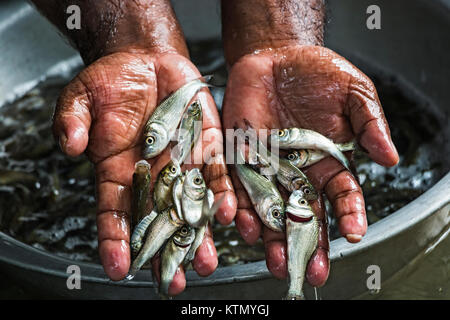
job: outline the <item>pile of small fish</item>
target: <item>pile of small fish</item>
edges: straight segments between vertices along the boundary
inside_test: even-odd
[[[248,142],[248,158],[245,157],[241,145],[236,155],[236,168],[237,174],[249,197],[259,217],[267,227],[276,232],[286,232],[287,244],[288,283],[289,287],[286,299],[305,299],[302,290],[307,265],[318,244],[319,225],[318,220],[308,201],[318,199],[318,194],[305,175],[300,169],[311,165],[330,155],[337,159],[349,171],[349,161],[342,152],[355,150],[355,143],[337,144],[315,131],[297,128],[281,129],[270,135],[268,140],[273,144],[277,144],[280,149],[292,151],[284,158],[272,154],[258,138],[254,143]],[[277,182],[291,193],[286,206],[277,186]]]
[[[190,153],[200,136],[202,127],[197,124],[202,123],[203,113],[200,101],[195,101],[187,106],[200,89],[210,86],[199,78],[184,85],[166,99],[160,103],[146,124],[144,134],[143,160],[137,161],[133,175],[132,194],[132,212],[131,223],[133,232],[131,238],[130,244],[133,260],[127,279],[131,280],[142,266],[159,252],[161,257],[160,288],[160,293],[167,296],[169,287],[178,267],[182,265],[187,266],[194,258],[196,251],[202,242],[208,223],[213,217],[222,200],[214,202],[214,195],[211,190],[207,188],[200,170],[196,168],[182,172],[181,167]],[[149,194],[151,187],[150,164],[146,161],[160,154],[169,144],[176,134],[178,125],[177,144],[169,162],[160,172],[153,189],[153,209],[149,214]]]

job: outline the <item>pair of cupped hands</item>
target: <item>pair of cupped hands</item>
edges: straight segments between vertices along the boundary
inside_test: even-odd
[[[262,224],[231,166],[229,172],[225,162],[223,133],[226,129],[245,128],[249,122],[254,129],[298,127],[318,131],[337,143],[355,139],[374,161],[387,167],[398,163],[398,154],[391,140],[390,133],[376,90],[371,80],[344,58],[324,47],[292,45],[243,55],[230,67],[221,120],[211,94],[205,88],[196,95],[203,105],[202,148],[216,160],[201,167],[207,186],[214,192],[216,201],[226,195],[215,217],[218,222],[225,225],[235,221],[236,227],[246,242],[253,245],[262,235],[265,246],[267,268],[278,278],[285,278],[287,274],[286,239],[284,234],[271,231]],[[85,152],[95,165],[97,198],[99,254],[106,274],[113,280],[121,280],[126,276],[130,265],[130,228],[131,186],[135,163],[142,159],[143,131],[146,122],[161,100],[189,81],[202,76],[187,56],[175,52],[152,53],[123,50],[101,57],[84,69],[64,89],[58,101],[54,117],[54,133],[65,153],[70,156],[77,156]],[[367,229],[363,192],[354,177],[332,158],[327,158],[303,171],[320,194],[325,193],[337,218],[340,232],[351,243],[359,242]],[[321,198],[311,204],[320,221],[319,245],[309,262],[306,279],[313,286],[323,286],[329,274],[329,244],[324,204]],[[195,271],[202,276],[208,276],[217,268],[218,260],[210,227],[202,244],[197,251],[192,264]],[[184,290],[186,283],[184,270],[180,266],[169,288],[169,295],[176,295]],[[170,150],[150,160],[153,182],[170,157]],[[159,260],[157,256],[152,262],[156,277],[159,278]]]

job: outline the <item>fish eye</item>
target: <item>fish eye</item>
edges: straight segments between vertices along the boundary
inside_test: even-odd
[[[188,229],[186,227],[182,227],[180,231],[180,232],[182,235],[186,235],[188,233]]]
[[[288,160],[295,160],[296,159],[296,155],[294,153],[290,153],[288,156]]]
[[[305,194],[310,194],[311,192],[312,191],[308,188],[305,188],[304,191]]]
[[[176,173],[177,172],[177,168],[175,166],[171,166],[170,170],[172,173]]]
[[[281,137],[285,136],[286,132],[285,134],[285,130],[278,130],[278,136]]]
[[[280,218],[281,214],[279,210],[276,209],[272,211],[272,216],[275,218]]]
[[[200,177],[196,177],[194,180],[194,182],[196,185],[200,185],[203,181],[204,180]]]
[[[154,144],[156,139],[154,139],[156,138],[152,136],[148,136],[145,141],[147,145],[151,145]]]
[[[307,201],[303,199],[302,198],[299,202],[299,204],[304,205],[308,204],[307,203]]]

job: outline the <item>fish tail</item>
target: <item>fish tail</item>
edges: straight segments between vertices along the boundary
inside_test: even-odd
[[[338,160],[347,170],[351,171],[350,168],[350,163],[349,161],[342,152],[338,149],[337,148],[334,152],[330,153],[330,154]]]
[[[304,295],[303,292],[297,293],[288,292],[284,300],[306,300]]]
[[[209,83],[214,77],[214,75],[212,74],[208,74],[210,75],[205,75],[200,78],[201,79],[206,83]]]
[[[160,294],[165,295],[163,296],[168,296],[168,292],[171,281],[171,279],[161,279],[160,288],[159,290]]]
[[[349,141],[351,142],[336,144],[338,148],[341,152],[344,152],[353,151],[357,149],[357,145],[355,141]]]

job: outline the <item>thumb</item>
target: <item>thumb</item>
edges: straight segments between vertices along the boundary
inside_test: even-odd
[[[76,76],[63,90],[57,102],[53,119],[53,132],[55,137],[58,141],[63,152],[68,155],[74,157],[83,153],[87,146],[89,138],[88,134],[91,123],[91,117],[90,110],[92,105],[88,88],[84,85],[79,76]]]
[[[362,76],[350,84],[350,89],[348,101],[349,114],[352,127],[358,138],[360,145],[367,151],[370,158],[379,164],[385,166],[392,166],[397,164],[399,160],[399,156],[397,151],[391,138],[390,131],[374,85],[366,76]]]

